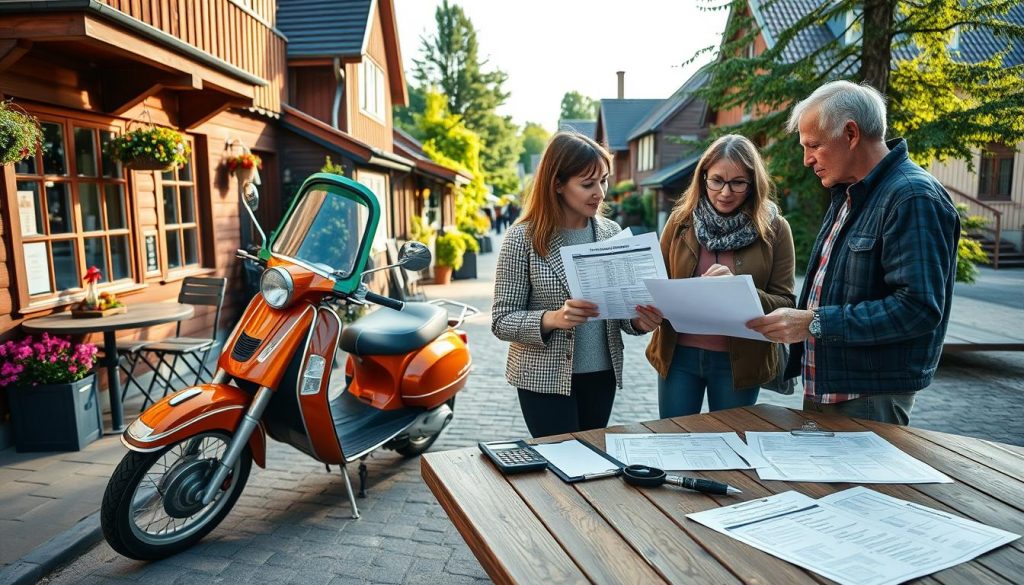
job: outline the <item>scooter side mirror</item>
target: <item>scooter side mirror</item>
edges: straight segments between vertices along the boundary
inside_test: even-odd
[[[246,182],[240,185],[240,194],[244,205],[253,225],[261,237],[261,246],[266,244],[267,237],[254,213],[258,207],[259,199],[258,188],[251,182]]]
[[[398,261],[401,266],[407,270],[414,271],[419,271],[429,267],[431,260],[431,253],[428,247],[422,243],[417,241],[409,241],[402,246],[398,254]]]

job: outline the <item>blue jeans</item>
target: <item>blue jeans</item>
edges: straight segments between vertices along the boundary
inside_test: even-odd
[[[676,346],[667,378],[659,378],[659,409],[661,418],[666,418],[700,413],[706,388],[710,411],[755,405],[760,387],[733,390],[732,370],[728,352],[713,351],[683,346]]]

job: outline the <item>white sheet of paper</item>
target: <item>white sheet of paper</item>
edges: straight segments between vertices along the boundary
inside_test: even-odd
[[[20,224],[22,236],[34,235],[38,235],[37,222],[37,216],[35,206],[35,193],[30,190],[19,190],[16,192],[19,211]]]
[[[806,482],[895,483],[952,483],[951,479],[928,465],[906,454],[873,432],[836,432],[833,436],[815,435],[794,435],[788,432],[761,432],[747,431],[746,438],[749,447],[767,461],[767,466],[756,469],[761,479]]]
[[[628,465],[640,464],[672,471],[747,469],[766,466],[767,462],[747,446],[735,432],[717,433],[605,434],[606,450],[611,456]]]
[[[756,548],[842,584],[875,585],[893,585],[959,564],[1016,539],[1018,535],[880,494],[863,487],[856,487],[816,500],[794,491],[788,491],[768,497],[687,515],[691,519]]]
[[[632,237],[633,235],[632,231],[630,227],[626,227],[612,237],[605,241],[615,240],[621,238]]]
[[[579,441],[574,439],[556,443],[532,445],[533,449],[542,455],[550,463],[564,472],[567,476],[574,477],[618,469],[615,465]]]
[[[657,235],[651,231],[642,235],[617,238],[592,243],[561,247],[560,251],[568,285],[572,298],[585,300],[596,303],[600,312],[599,319],[630,319],[636,316],[635,305],[652,304],[653,300],[644,283],[645,279],[667,279],[667,274]]]
[[[747,321],[765,315],[750,274],[716,277],[700,277],[666,280],[649,279],[644,281],[655,305],[669,321],[677,332],[700,334],[722,335],[767,341],[766,337],[744,326]]]
[[[23,244],[22,248],[24,255],[28,289],[30,295],[50,292],[49,267],[49,259],[47,255],[47,247],[45,242],[35,242]]]

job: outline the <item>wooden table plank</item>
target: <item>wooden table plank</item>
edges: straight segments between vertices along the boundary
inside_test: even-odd
[[[954,451],[980,464],[1020,480],[1024,479],[1024,453],[1016,452],[1007,448],[1012,446],[944,433],[911,427],[906,427],[906,431],[941,446]]]
[[[663,581],[602,517],[598,515],[584,497],[554,474],[555,473],[528,473],[511,477],[509,482],[543,522],[549,531],[574,560],[591,581],[598,583],[628,583],[645,584]]]
[[[477,449],[470,448],[451,451],[425,454],[421,459],[421,472],[425,482],[434,494],[493,581],[500,583],[589,583],[584,574],[505,479]]]

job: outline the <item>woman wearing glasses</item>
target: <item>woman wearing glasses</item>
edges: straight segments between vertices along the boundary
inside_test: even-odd
[[[791,229],[774,202],[774,188],[762,159],[753,143],[740,135],[726,135],[718,139],[704,152],[697,165],[691,185],[674,206],[660,239],[669,278],[709,277],[750,274],[766,314],[778,308],[795,306],[794,285],[795,256]],[[647,357],[659,374],[659,407],[662,418],[699,413],[706,389],[711,411],[753,405],[757,400],[760,385],[772,380],[781,365],[771,343],[725,336],[677,333],[666,319],[655,332],[647,351]],[[693,302],[682,297],[678,302]]]

